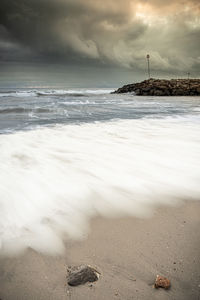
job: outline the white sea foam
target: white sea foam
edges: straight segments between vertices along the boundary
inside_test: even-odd
[[[38,91],[38,94],[41,95],[76,95],[74,96],[79,95],[95,95],[108,94],[112,92],[114,90],[108,89],[77,89],[73,90],[54,90],[42,91]]]
[[[77,125],[68,125],[0,136],[0,236],[0,254],[16,254],[27,247],[31,247],[38,251],[54,254],[63,251],[63,237],[68,235],[73,238],[79,238],[87,229],[87,220],[94,215],[115,216],[129,215],[145,217],[150,215],[153,208],[157,205],[175,204],[178,199],[200,199],[200,122],[184,122],[178,119],[158,120],[143,120],[116,121],[104,123]]]

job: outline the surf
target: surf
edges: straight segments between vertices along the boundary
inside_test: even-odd
[[[0,254],[5,255],[11,255],[19,253],[28,247],[44,253],[48,253],[53,255],[64,251],[64,238],[81,239],[88,230],[89,221],[93,216],[114,217],[125,216],[150,217],[156,207],[162,205],[176,205],[182,200],[200,200],[200,138],[199,134],[200,122],[192,116],[183,118],[150,119],[130,120],[119,120],[104,122],[87,123],[79,125],[58,125],[51,128],[42,128],[24,132],[17,132],[10,135],[4,134],[0,135],[0,163],[1,167],[0,176]]]

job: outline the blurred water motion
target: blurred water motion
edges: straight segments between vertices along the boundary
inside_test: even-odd
[[[111,95],[105,92],[80,92],[76,94],[83,94],[83,101],[78,96],[55,93],[49,96],[46,91],[46,96],[27,95],[19,96],[4,95],[3,99],[7,99],[1,107],[0,124],[6,125],[1,127],[0,144],[0,209],[0,254],[17,253],[27,247],[31,247],[36,250],[53,254],[60,253],[64,248],[62,240],[64,234],[73,238],[81,238],[83,233],[87,232],[88,220],[95,215],[110,216],[123,216],[130,215],[142,217],[149,217],[155,205],[175,205],[178,200],[200,200],[200,129],[199,106],[200,98],[166,98],[160,99],[138,98],[131,95]],[[16,108],[23,106],[25,110],[17,112]],[[61,115],[66,106],[68,115]],[[33,118],[30,113],[35,114],[35,123],[31,122]],[[73,115],[73,121],[69,118]]]

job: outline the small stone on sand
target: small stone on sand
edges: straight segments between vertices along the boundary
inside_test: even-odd
[[[156,288],[160,288],[160,287],[165,289],[169,289],[170,287],[170,280],[162,276],[157,275],[154,286]]]

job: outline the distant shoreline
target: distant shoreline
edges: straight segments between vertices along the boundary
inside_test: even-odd
[[[113,94],[129,93],[133,93],[137,95],[146,96],[200,96],[200,79],[172,79],[168,80],[162,79],[154,79],[153,78],[137,83],[129,84],[125,85],[122,87],[113,92]]]

